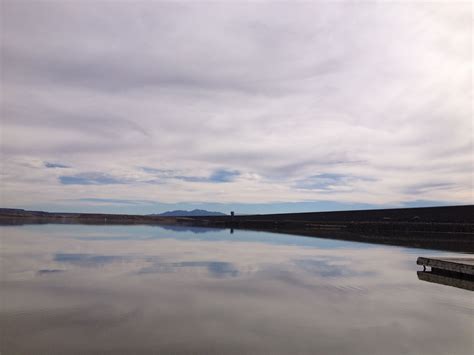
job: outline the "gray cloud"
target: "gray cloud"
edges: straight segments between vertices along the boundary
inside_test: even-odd
[[[174,172],[173,170],[161,169],[154,168],[150,167],[139,167],[139,169],[141,169],[145,172],[151,174],[173,174]]]
[[[149,200],[128,200],[124,199],[102,198],[81,198],[79,199],[73,199],[69,201],[76,202],[81,202],[102,203],[109,204],[126,205],[135,205],[152,204],[156,202]]]
[[[415,194],[415,195],[419,194],[423,192],[427,192],[435,190],[443,190],[456,188],[456,184],[447,182],[426,182],[428,183],[417,184],[409,186],[405,188],[405,192],[409,194]]]
[[[72,175],[62,175],[58,177],[61,184],[66,185],[102,185],[125,184],[141,183],[154,184],[158,184],[163,183],[169,179],[181,180],[186,182],[205,183],[223,183],[232,182],[242,174],[238,171],[234,170],[218,169],[214,170],[209,176],[196,176],[176,175],[175,171],[142,167],[141,170],[153,175],[151,178],[141,179],[130,177],[99,172],[85,172]],[[115,201],[142,201],[144,200],[103,199],[95,199],[96,202]],[[49,164],[45,167],[52,168],[65,168],[66,166],[55,164]],[[87,200],[90,202],[94,199],[88,198]]]
[[[312,61],[306,61],[302,67],[288,66],[287,61],[301,60],[298,51],[304,39],[327,43],[327,39],[320,35],[316,35],[311,28],[295,26],[309,7],[300,5],[295,14],[282,21],[277,20],[284,8],[278,5],[275,9],[257,5],[256,11],[266,11],[273,21],[265,22],[245,5],[234,4],[232,9],[216,4],[203,13],[200,6],[193,5],[170,7],[166,4],[138,4],[133,7],[117,3],[112,7],[104,2],[94,7],[50,4],[9,4],[6,8],[9,16],[5,18],[5,28],[17,30],[4,41],[3,56],[11,69],[7,74],[6,80],[23,81],[25,72],[33,80],[42,84],[53,83],[106,91],[120,91],[146,87],[187,88],[198,90],[239,91],[251,93],[268,92],[278,93],[283,85],[288,90],[292,81],[326,74],[340,69],[341,64],[338,59],[315,56],[310,51]],[[37,35],[27,47],[22,41],[28,32],[41,29],[53,34],[54,42]],[[105,23],[100,15],[103,11],[109,13],[115,18],[115,22]],[[237,40],[230,44],[220,33],[219,29]],[[272,58],[272,63],[281,70],[265,66],[267,57]],[[119,27],[121,23],[133,25],[126,31]],[[321,18],[327,10],[321,9],[322,14],[312,13]],[[142,49],[148,49],[145,55],[138,55]],[[153,13],[152,17],[143,14],[147,11]],[[67,22],[67,18],[74,18],[74,23]],[[76,41],[70,41],[71,33]],[[288,50],[288,44],[296,50]],[[192,59],[185,56],[193,53]],[[19,18],[24,25],[19,26]],[[195,40],[189,41],[190,35]]]
[[[199,176],[181,175],[176,171],[164,169],[159,169],[147,167],[140,167],[140,169],[147,173],[157,177],[157,178],[162,180],[169,179],[174,179],[189,182],[212,183],[221,183],[232,182],[242,174],[237,170],[219,169],[214,170],[207,176]]]
[[[231,182],[235,180],[240,174],[240,172],[235,170],[218,169],[214,171],[208,176],[204,177],[194,176],[173,176],[173,178],[190,182],[196,182],[217,183],[222,183]]]
[[[70,166],[60,163],[57,163],[49,162],[45,161],[44,164],[45,167],[48,168],[59,168],[61,169],[70,168]]]
[[[327,190],[334,186],[341,185],[352,177],[340,174],[322,173],[324,174],[320,174],[308,177],[307,179],[298,181],[297,186],[298,188],[311,189],[316,189]]]
[[[374,183],[376,180],[373,178],[361,177],[349,175],[340,174],[336,173],[320,173],[322,174],[313,175],[301,180],[298,180],[295,185],[296,188],[312,190],[332,191],[336,191],[340,188],[352,188],[352,185],[356,182],[367,182]]]
[[[101,185],[122,184],[126,184],[127,180],[115,177],[107,174],[94,172],[88,173],[82,173],[74,175],[64,175],[59,177],[59,181],[64,185]]]

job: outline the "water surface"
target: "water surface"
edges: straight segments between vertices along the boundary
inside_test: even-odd
[[[461,254],[257,232],[186,228],[167,228],[148,226],[28,225],[1,227],[1,268],[0,349],[2,354],[70,354],[144,353],[185,354],[473,354],[474,308],[473,293],[459,288],[425,282],[418,279],[416,271],[420,269],[415,263],[417,257],[438,255],[461,256]]]

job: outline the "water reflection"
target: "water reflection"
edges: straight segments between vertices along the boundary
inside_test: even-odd
[[[205,268],[208,272],[210,276],[215,277],[234,277],[238,276],[239,272],[236,268],[232,263],[215,261],[185,261],[187,262],[169,263],[156,263],[151,266],[143,268],[137,272],[142,273],[164,273],[175,272],[179,271],[178,268]]]
[[[322,258],[316,259],[307,259],[293,260],[294,264],[301,268],[303,270],[317,276],[324,277],[344,277],[367,276],[375,276],[375,272],[371,271],[365,271],[363,272],[352,269],[348,266],[333,264],[329,258]]]
[[[185,232],[189,231],[193,233],[199,234],[204,233],[213,233],[218,232],[226,230],[222,228],[215,228],[197,227],[189,226],[169,225],[162,225],[158,227],[160,228],[171,231],[180,232]]]
[[[474,344],[471,336],[474,311],[472,292],[420,281],[414,272],[419,252],[412,249],[236,230],[232,236],[226,230],[201,233],[168,230],[149,226],[115,226],[38,225],[1,228],[2,302],[0,312],[3,354],[38,353],[154,353],[251,354],[260,353],[283,354],[375,354],[425,353],[436,354],[471,354]],[[427,250],[426,255],[448,255]]]
[[[38,270],[37,273],[39,275],[45,275],[53,273],[64,272],[64,270],[56,269],[41,269],[43,270]]]
[[[120,256],[104,255],[82,254],[55,253],[53,260],[57,262],[63,263],[67,263],[83,267],[98,267],[118,261],[124,260],[124,257]]]
[[[439,271],[432,270],[434,271],[417,271],[417,275],[420,280],[437,284],[459,288],[471,291],[474,291],[474,277],[467,275],[460,276],[455,273]]]

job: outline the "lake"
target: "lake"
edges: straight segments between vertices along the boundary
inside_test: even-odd
[[[474,300],[472,292],[459,288],[418,280],[416,260],[418,256],[461,256],[465,254],[258,232],[176,227],[135,226],[48,225],[1,226],[1,355],[39,353],[52,354],[362,354],[472,354],[474,350]]]

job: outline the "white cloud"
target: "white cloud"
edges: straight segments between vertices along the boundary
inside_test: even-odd
[[[51,202],[76,198],[152,199],[164,202],[203,201],[252,203],[320,200],[382,204],[397,204],[418,199],[472,204],[472,12],[468,3],[284,3],[208,4],[137,2],[3,2],[2,7],[2,125],[3,205],[20,206],[39,201]],[[60,177],[93,174],[127,182],[126,188],[121,184],[62,186]],[[312,177],[325,173],[346,176],[332,189],[310,189]],[[160,179],[139,167],[168,170],[180,176],[204,177],[200,180],[166,178],[152,185],[150,179]],[[217,171],[238,171],[240,176],[224,184],[204,180]],[[58,162],[71,168],[67,174],[61,169],[44,169],[44,162]]]

